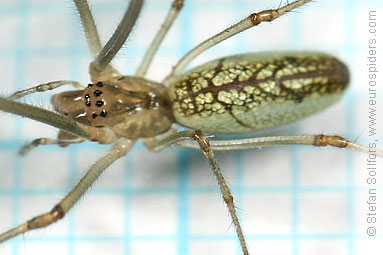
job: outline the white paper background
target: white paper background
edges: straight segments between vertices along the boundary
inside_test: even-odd
[[[34,231],[0,246],[0,254],[191,254],[241,254],[228,213],[218,192],[216,182],[206,162],[199,151],[173,148],[157,154],[148,153],[141,143],[137,145],[133,152],[110,167],[92,189],[66,218],[46,229]],[[326,148],[306,148],[288,147],[246,151],[217,153],[218,160],[235,195],[243,225],[252,254],[276,254],[377,255],[383,248],[383,214],[379,212],[376,238],[371,238],[366,235],[366,155]],[[369,143],[368,130],[367,88],[368,10],[377,10],[379,30],[381,25],[382,5],[380,1],[318,0],[289,14],[270,24],[265,24],[242,33],[203,54],[192,65],[199,64],[215,58],[233,54],[269,50],[312,50],[326,52],[337,56],[347,63],[351,71],[352,81],[344,99],[330,109],[290,126],[275,130],[272,134],[340,134],[364,144]],[[0,2],[0,92],[7,95],[14,91],[52,80],[71,79],[87,84],[89,79],[87,69],[91,59],[74,6],[70,1],[4,0]],[[85,168],[106,152],[109,147],[86,143],[65,148],[50,146],[38,148],[22,159],[17,154],[17,149],[27,142],[37,137],[55,137],[56,130],[41,124],[2,113],[0,117],[0,231],[4,231],[39,214],[47,211],[67,193],[85,172]],[[279,1],[224,0],[218,1],[200,1],[187,1],[183,10],[160,50],[148,74],[148,78],[159,81],[166,76],[175,62],[188,50],[203,40],[245,17],[252,12],[279,6]],[[146,2],[138,24],[115,63],[124,73],[133,74],[145,50],[170,7],[170,0],[154,0]],[[100,1],[91,2],[104,42],[109,37],[127,5],[126,1]],[[26,101],[49,108],[50,92],[29,97]],[[377,116],[379,127],[382,131],[382,111]],[[381,160],[378,178],[382,184]],[[378,58],[381,67],[381,52]],[[381,131],[377,139],[382,139]]]

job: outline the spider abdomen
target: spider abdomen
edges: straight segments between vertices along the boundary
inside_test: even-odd
[[[343,63],[331,56],[319,53],[299,52],[291,52],[269,53],[261,53],[232,56],[212,61],[191,70],[186,73],[171,86],[169,90],[174,117],[182,125],[208,132],[227,133],[249,132],[277,126],[297,120],[328,107],[339,99],[347,86],[349,79],[349,74],[347,68]]]

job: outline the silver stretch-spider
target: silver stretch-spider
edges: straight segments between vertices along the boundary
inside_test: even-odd
[[[57,139],[40,138],[21,148],[22,155],[39,145],[56,144],[62,146],[89,141],[113,145],[109,152],[96,161],[79,183],[50,211],[31,219],[0,235],[0,243],[34,229],[43,228],[63,218],[109,165],[129,152],[139,138],[152,151],[160,151],[172,145],[201,149],[212,169],[231,217],[243,254],[249,254],[248,246],[238,216],[233,197],[214,155],[213,150],[233,150],[268,146],[289,145],[332,146],[357,151],[368,152],[368,148],[339,136],[325,135],[308,135],[261,137],[221,141],[208,139],[210,133],[229,134],[249,133],[274,127],[295,121],[326,108],[339,100],[347,87],[349,80],[349,71],[341,61],[327,54],[315,52],[269,52],[238,55],[220,58],[184,72],[187,65],[200,54],[215,45],[247,29],[275,19],[311,1],[299,0],[276,8],[255,13],[198,45],[176,63],[171,73],[160,83],[146,78],[146,73],[158,48],[183,6],[183,1],[175,0],[166,18],[138,68],[135,76],[122,75],[111,62],[128,37],[138,17],[143,4],[143,0],[132,0],[117,29],[105,45],[101,45],[97,29],[87,2],[83,0],[74,0],[94,59],[89,66],[91,81],[85,86],[75,81],[68,80],[54,81],[16,92],[7,98],[0,97],[0,110],[43,122],[60,130]],[[64,85],[72,85],[77,89],[55,94],[51,99],[56,112],[19,102],[18,99],[33,93],[53,90]],[[191,129],[177,132],[174,122]]]

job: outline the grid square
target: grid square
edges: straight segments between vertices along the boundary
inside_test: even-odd
[[[307,148],[304,150],[300,150],[299,159],[300,165],[299,182],[300,186],[307,187],[345,187],[347,184],[347,169],[345,164],[347,161],[347,156],[344,151],[333,149],[326,150],[326,149],[311,148]],[[326,161],[333,162],[333,170],[329,170],[326,166],[327,166]]]
[[[302,32],[305,36],[301,39],[303,44],[307,45],[311,45],[312,48],[335,45],[340,45],[344,44],[345,37],[344,30],[345,24],[342,23],[345,22],[344,12],[339,8],[335,8],[331,10],[318,10],[314,12],[303,12],[301,18],[303,22],[301,26]],[[333,19],[338,21],[326,26],[323,22],[329,16],[333,17]],[[319,27],[326,27],[326,29],[315,29]],[[331,38],[331,40],[327,40],[327,38]]]
[[[20,255],[26,255],[35,254],[48,255],[52,254],[63,255],[68,254],[68,247],[64,244],[66,243],[58,242],[51,242],[47,243],[43,242],[34,242],[32,243],[30,242],[21,246],[20,247]],[[41,249],[42,244],[44,244],[44,249]]]
[[[188,254],[192,255],[209,254],[231,255],[236,253],[237,247],[236,242],[232,241],[220,240],[199,240],[197,241],[191,241],[190,243],[189,250]]]
[[[121,254],[125,253],[124,252],[124,245],[122,241],[116,242],[117,241],[102,242],[98,241],[100,242],[86,242],[76,243],[74,247],[74,254],[77,255],[87,254],[98,255]]]
[[[302,133],[307,134],[344,134],[347,130],[348,126],[347,125],[347,109],[348,105],[347,105],[345,100],[341,98],[341,100],[328,108],[316,114],[309,116],[302,121],[300,127]],[[331,118],[329,118],[329,115],[337,116],[338,121],[335,121]]]
[[[60,56],[60,54],[51,56],[48,53],[44,54],[36,54],[29,57],[26,61],[26,78],[28,82],[25,84],[16,84],[19,86],[23,86],[18,89],[25,89],[26,86],[31,87],[39,85],[39,84],[57,80],[64,80],[71,76],[71,69],[70,71],[71,64],[69,51]],[[46,98],[49,100],[51,93],[37,93],[36,97],[41,99],[42,98]],[[44,105],[49,105],[48,101]]]
[[[115,237],[123,235],[124,231],[124,224],[120,224],[125,220],[125,204],[123,195],[117,195],[113,194],[109,195],[105,194],[88,194],[87,198],[76,208],[75,218],[76,230],[76,236],[88,236]]]
[[[328,255],[345,255],[349,254],[348,251],[348,241],[346,240],[339,240],[323,239],[321,240],[300,240],[299,243],[299,254],[321,255],[325,254]]]
[[[15,154],[10,152],[4,151],[0,149],[0,155],[1,169],[4,173],[4,177],[0,178],[0,189],[10,189],[14,184],[14,176],[12,172],[14,168],[14,161],[16,156]]]
[[[139,194],[133,196],[131,202],[131,233],[136,236],[149,235],[174,235],[177,230],[177,221],[178,223],[176,207],[177,204],[175,195],[165,194]]]
[[[173,255],[177,254],[176,244],[174,241],[162,240],[157,240],[153,241],[149,240],[147,241],[134,241],[131,243],[131,247],[130,251],[132,255],[133,254],[148,255],[161,253],[162,254]]]
[[[290,234],[292,231],[291,227],[292,221],[291,195],[289,194],[272,192],[273,193],[265,193],[245,194],[243,198],[243,203],[244,209],[242,213],[245,224],[244,227],[247,233],[251,235],[279,235]],[[251,229],[247,228],[246,225],[252,225]]]
[[[136,151],[133,158],[132,185],[135,188],[173,188],[177,187],[177,167],[176,169],[177,162],[176,155],[165,152],[162,152],[154,154],[149,154],[147,150],[146,149],[142,150]],[[146,163],[149,162],[163,162],[155,167],[151,164]]]
[[[382,238],[378,238],[372,237],[368,239],[360,239],[355,241],[355,255],[362,255],[366,254],[373,255],[380,255],[383,248],[383,245]]]
[[[271,255],[278,254],[289,255],[293,254],[292,249],[293,251],[292,243],[288,240],[270,240],[264,239],[266,240],[255,240],[257,241],[251,240],[249,242],[249,247],[250,251],[258,252],[260,254]]]
[[[12,211],[13,207],[12,199],[9,197],[2,195],[0,195],[0,202],[2,210],[0,210],[0,218],[2,222],[1,226],[0,227],[0,231],[2,232],[7,230],[11,227],[13,227],[13,215]],[[0,252],[2,247],[3,246],[0,246]]]
[[[55,190],[66,187],[68,182],[68,152],[61,150],[49,154],[47,158],[45,150],[36,150],[26,155],[23,159],[22,164],[24,165],[25,171],[22,176],[22,182],[24,187],[28,189],[46,189],[50,188]],[[37,160],[41,163],[35,164],[36,160]]]
[[[2,70],[2,83],[3,83],[8,87],[6,88],[2,88],[1,93],[11,94],[14,90],[12,87],[15,85],[15,79],[14,74],[16,71],[15,60],[11,57],[3,57],[5,58],[0,58],[0,70]],[[2,136],[6,137],[5,134],[0,134],[0,138]],[[8,123],[4,122],[2,122],[3,125]]]
[[[12,252],[12,248],[13,248],[11,243],[6,243],[2,245],[1,244],[0,250],[0,254],[11,254]]]
[[[190,215],[189,222],[190,234],[195,235],[226,235],[234,233],[234,228],[229,228],[231,225],[231,219],[230,219],[223,201],[220,194],[215,193],[209,194],[201,194],[197,193],[190,197]]]
[[[348,229],[348,208],[347,209],[348,204],[347,195],[341,192],[337,193],[328,192],[324,193],[308,193],[299,195],[298,229],[299,233],[307,235],[320,234],[342,234],[347,233]]]
[[[289,187],[291,184],[291,172],[290,168],[291,164],[291,156],[289,151],[281,149],[276,148],[274,149],[252,150],[243,153],[244,175],[244,185],[247,187]]]
[[[159,52],[158,56],[153,60],[153,64],[151,65],[154,67],[149,68],[148,73],[148,77],[156,81],[160,81],[166,78],[166,74],[170,73],[171,70],[174,64],[178,59],[177,54],[177,52],[175,52],[173,47],[170,47],[163,51],[165,52]],[[135,65],[136,67],[139,63],[138,59],[136,59]]]
[[[142,18],[137,25],[135,34],[134,38],[136,43],[144,49],[145,51],[149,41],[150,42],[154,38],[156,31],[154,30],[148,31],[147,27],[153,26],[153,24],[161,24],[165,18],[166,15],[169,8],[169,6],[158,4],[155,9],[149,11],[144,13],[141,17]],[[179,24],[174,24],[174,26],[172,27],[161,45],[161,47],[165,48],[170,47],[174,48],[178,42],[177,38],[179,38],[180,34],[180,29],[181,29]]]
[[[58,47],[62,47],[70,45],[71,41],[70,39],[72,28],[71,30],[72,23],[67,18],[68,13],[39,12],[38,15],[30,15],[28,25],[31,26],[27,29],[31,32],[33,27],[40,27],[39,33],[30,33],[28,36],[29,40],[28,44],[33,48]],[[56,30],[61,32],[53,35],[52,32]]]
[[[0,34],[5,34],[8,36],[1,36],[0,39],[0,49],[3,48],[10,48],[17,43],[16,38],[17,38],[16,33],[17,29],[17,18],[13,16],[3,16],[3,14],[0,18],[0,24],[7,24],[7,26],[1,26],[0,29]]]
[[[1,128],[2,132],[0,132],[0,139],[4,141],[10,140],[14,135],[15,125],[14,119],[8,117],[10,116],[2,114],[0,116],[0,122],[3,123]]]

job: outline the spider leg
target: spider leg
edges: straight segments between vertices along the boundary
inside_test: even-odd
[[[189,63],[203,52],[210,48],[231,37],[241,32],[250,28],[258,25],[264,22],[270,22],[273,20],[278,18],[286,13],[291,11],[311,1],[312,0],[298,0],[275,9],[264,10],[260,12],[251,14],[246,18],[221,32],[206,40],[198,45],[183,56],[177,63],[174,67],[170,75],[164,80],[164,84],[168,85],[173,83],[176,78],[181,74]]]
[[[147,141],[145,144],[150,150],[155,151],[159,151],[164,149],[174,144],[177,144],[181,141],[187,141],[193,140],[197,141],[199,147],[202,151],[204,155],[207,159],[212,169],[220,188],[221,193],[224,201],[229,211],[231,217],[233,221],[237,235],[239,239],[243,254],[248,255],[249,254],[247,246],[235,205],[233,196],[229,187],[227,184],[219,166],[215,157],[211,146],[208,138],[204,136],[200,130],[190,130],[171,134],[162,139],[155,141],[152,140],[151,142]]]
[[[143,77],[144,77],[151,63],[153,58],[164,38],[168,32],[171,26],[172,26],[183,6],[183,0],[174,0],[172,4],[172,6],[167,15],[155,37],[151,43],[147,51],[146,52],[144,57],[136,72],[136,76]]]
[[[38,92],[44,92],[49,90],[53,90],[64,85],[72,85],[77,88],[79,89],[83,89],[85,87],[78,82],[70,80],[61,80],[59,81],[54,81],[46,83],[40,84],[36,86],[23,90],[18,91],[12,94],[12,95],[8,97],[13,100],[16,99]]]
[[[378,156],[383,157],[383,151],[372,147],[368,147],[349,140],[343,137],[339,136],[319,134],[320,135],[309,135],[287,136],[277,136],[263,137],[249,138],[230,140],[210,140],[210,145],[212,149],[217,150],[235,150],[264,147],[272,146],[291,145],[304,145],[321,147],[328,146],[347,149],[358,152],[362,152],[369,153],[373,152]],[[180,146],[198,149],[199,148],[196,144],[186,140],[180,141],[176,143]]]
[[[98,54],[94,61],[91,62],[89,71],[93,82],[110,79],[110,70],[107,68],[114,57],[120,49],[125,42],[133,27],[136,21],[141,10],[143,4],[143,0],[132,0],[121,21],[117,28],[111,37]]]
[[[100,39],[99,35],[93,16],[91,12],[87,0],[74,0],[77,10],[79,14],[88,44],[90,50],[95,59],[100,52],[102,48]],[[121,74],[112,66],[109,63],[106,68],[106,72],[110,74],[110,76],[120,76]]]
[[[87,1],[85,0],[74,0],[78,13],[79,13],[83,28],[84,28],[85,36],[86,36],[89,48],[94,57],[97,57],[102,48],[101,43],[96,25],[93,16],[91,12]]]
[[[136,140],[129,140],[125,138],[120,138],[109,151],[105,156],[96,161],[83,178],[79,182],[58,204],[54,206],[50,212],[37,216],[18,226],[4,233],[0,234],[0,243],[31,230],[45,227],[63,218],[64,216],[83,195],[107,167],[119,158],[127,154],[134,144]]]
[[[40,138],[36,139],[20,148],[19,153],[22,156],[26,155],[28,153],[33,149],[40,145],[53,145],[55,144],[63,147],[72,144],[77,143],[81,143],[85,141],[85,139],[81,138],[77,137],[79,138],[68,140],[60,139],[44,138]]]

